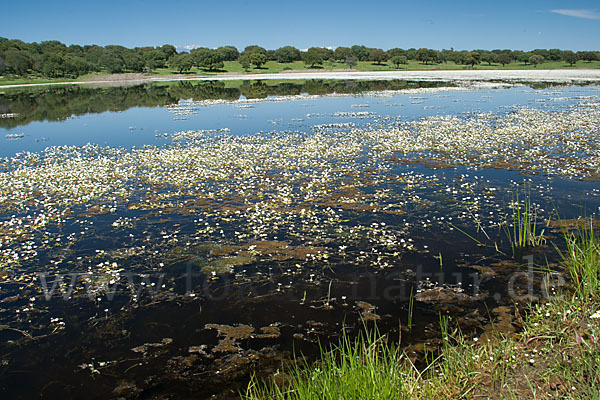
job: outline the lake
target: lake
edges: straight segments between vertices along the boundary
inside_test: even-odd
[[[504,306],[545,299],[566,282],[558,250],[565,248],[561,230],[578,227],[583,215],[596,225],[600,202],[600,85],[534,87],[497,84],[466,87],[437,82],[300,81],[267,83],[255,82],[186,82],[116,88],[64,87],[49,89],[5,90],[0,95],[0,184],[0,392],[4,398],[124,397],[237,398],[252,374],[270,376],[301,354],[312,360],[320,347],[338,339],[343,329],[353,335],[373,325],[402,344],[410,357],[423,360],[423,343],[433,349],[440,344],[440,318],[451,318],[465,331],[484,335],[499,320],[508,334],[519,328]],[[519,218],[526,214],[535,221],[528,245],[518,246]]]

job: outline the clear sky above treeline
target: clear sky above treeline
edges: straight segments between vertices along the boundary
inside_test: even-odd
[[[390,0],[369,2],[353,0],[338,1],[316,0],[236,0],[202,1],[111,0],[97,1],[67,0],[30,0],[26,1],[8,0],[2,2],[0,10],[0,36],[30,42],[58,40],[66,44],[116,44],[131,47],[173,44],[180,50],[196,46],[211,47],[233,45],[241,49],[250,44],[257,44],[270,49],[291,45],[299,48],[362,45],[386,49],[397,47],[405,48],[462,49],[508,49],[531,50],[537,48],[556,48],[574,50],[600,50],[600,0],[473,1],[463,0],[430,0],[426,2]]]

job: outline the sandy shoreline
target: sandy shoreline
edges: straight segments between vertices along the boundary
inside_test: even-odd
[[[11,85],[0,85],[0,89],[23,87],[65,85],[87,85],[120,86],[156,82],[181,81],[215,81],[238,80],[290,80],[313,79],[366,80],[393,80],[432,81],[456,81],[460,82],[477,81],[498,81],[515,83],[528,82],[579,83],[583,82],[600,81],[600,69],[567,69],[545,70],[450,70],[428,71],[385,71],[373,72],[351,71],[294,71],[272,74],[227,74],[207,76],[203,75],[183,76],[179,75],[147,76],[139,74],[128,74],[108,75],[104,77],[87,81],[47,83]]]

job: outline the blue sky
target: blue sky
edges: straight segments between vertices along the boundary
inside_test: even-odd
[[[0,36],[29,42],[55,39],[68,44],[120,44],[128,47],[172,44],[181,49],[185,46],[217,47],[223,45],[233,45],[241,49],[250,43],[273,49],[290,44],[302,49],[312,46],[346,46],[357,44],[387,49],[394,47],[477,49],[509,48],[514,49],[556,48],[576,50],[600,50],[600,1],[559,0],[531,1],[501,1],[433,0],[421,2],[414,1],[344,1],[286,0],[272,1],[254,0],[188,1],[172,0],[70,1],[4,0],[0,17]]]

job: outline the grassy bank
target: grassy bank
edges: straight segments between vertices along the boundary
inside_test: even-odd
[[[449,332],[450,327],[447,321],[442,320],[442,346],[434,357],[432,352],[425,368],[417,369],[407,356],[393,344],[386,343],[385,338],[376,332],[367,333],[354,341],[345,336],[340,339],[339,345],[328,351],[323,351],[318,366],[301,365],[282,373],[283,378],[278,385],[253,381],[242,397],[246,399],[402,399],[425,398],[429,399],[522,398],[537,398],[600,399],[600,346],[597,342],[600,338],[600,244],[591,223],[564,234],[567,250],[563,255],[563,266],[571,276],[571,284],[566,290],[553,296],[550,300],[531,305],[521,320],[522,328],[518,334],[506,335],[495,329],[479,338],[466,337],[457,331]]]
[[[192,69],[188,74],[205,74],[234,73],[250,73],[254,74],[259,73],[278,73],[290,70],[335,70],[374,71],[396,71],[400,70],[415,71],[438,70],[464,70],[468,69],[483,70],[516,70],[543,69],[596,69],[600,68],[600,61],[588,62],[584,62],[580,61],[572,66],[562,61],[548,62],[536,66],[515,62],[503,66],[495,63],[489,64],[480,64],[473,67],[463,65],[452,62],[437,64],[426,64],[413,60],[409,60],[407,64],[402,65],[398,68],[389,62],[379,64],[366,61],[359,61],[356,65],[351,68],[344,63],[327,61],[322,64],[314,67],[306,66],[302,61],[298,61],[290,63],[279,63],[271,60],[259,68],[252,66],[246,70],[236,61],[228,61],[224,63],[223,69],[216,71],[206,71],[196,68]],[[158,74],[177,74],[176,70],[166,68],[153,71]]]
[[[410,59],[407,64],[396,67],[389,62],[379,64],[366,61],[360,61],[350,69],[345,63],[328,61],[314,67],[307,66],[301,61],[289,63],[279,63],[271,60],[259,68],[252,66],[245,70],[238,61],[226,61],[222,69],[215,71],[207,71],[194,67],[190,71],[180,74],[175,69],[167,68],[160,68],[153,71],[149,76],[174,75],[183,77],[193,75],[211,76],[225,73],[254,74],[270,74],[288,71],[324,71],[347,70],[367,72],[374,71],[419,71],[442,70],[523,70],[566,69],[600,69],[600,61],[587,62],[581,61],[572,66],[562,61],[546,62],[536,66],[515,62],[503,66],[499,64],[480,64],[473,67],[448,62],[439,64],[426,64]],[[102,73],[92,73],[75,79],[31,77],[24,78],[8,77],[0,77],[0,85],[8,85],[49,83],[72,82],[98,79],[102,80],[109,80],[110,74]]]

